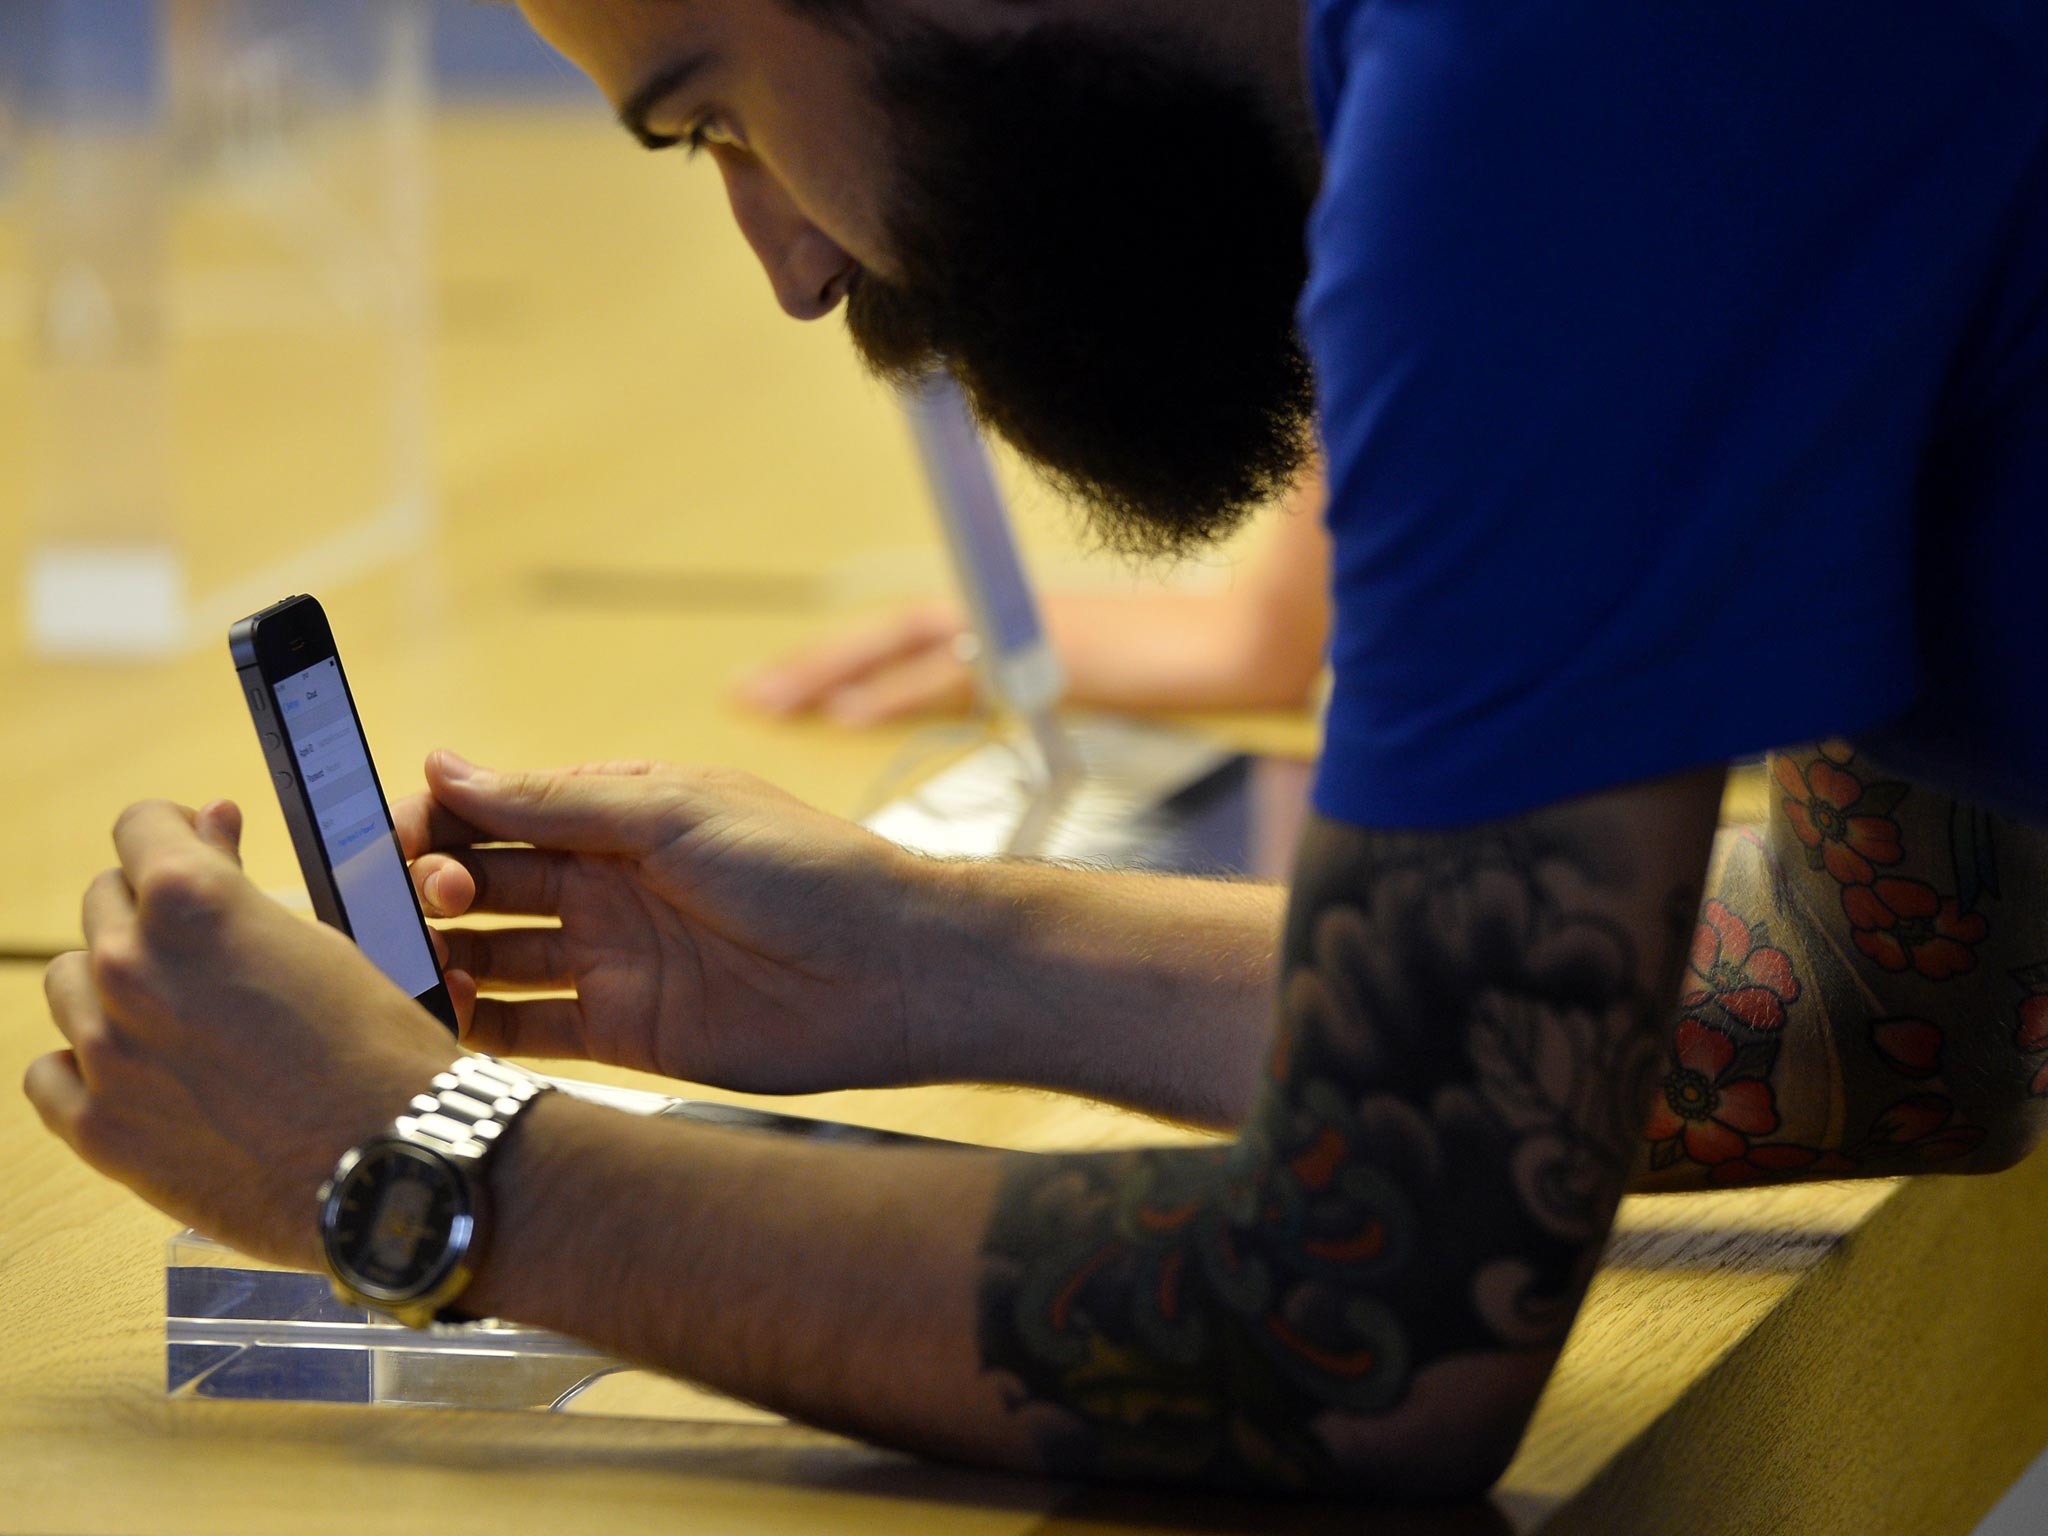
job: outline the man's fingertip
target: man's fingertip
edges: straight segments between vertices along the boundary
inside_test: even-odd
[[[826,705],[826,713],[837,724],[850,726],[870,724],[876,717],[876,706],[871,690],[855,687],[840,690],[831,695]]]
[[[756,675],[743,681],[735,688],[735,695],[745,705],[766,714],[780,716],[795,712],[801,701],[800,689],[777,677]]]

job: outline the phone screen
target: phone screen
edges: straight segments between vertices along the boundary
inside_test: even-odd
[[[273,684],[280,722],[312,807],[314,822],[355,942],[389,978],[414,998],[441,984],[437,963],[420,925],[396,834],[372,767],[364,735],[356,718],[336,660],[331,657]]]

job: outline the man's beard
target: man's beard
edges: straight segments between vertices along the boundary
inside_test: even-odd
[[[1047,26],[1017,39],[972,41],[929,30],[884,41],[879,87],[894,122],[895,190],[888,228],[901,276],[862,275],[848,302],[849,329],[868,367],[896,384],[950,369],[984,422],[1090,510],[1097,535],[1113,548],[1143,554],[1179,553],[1225,536],[1295,480],[1313,451],[1314,384],[1293,316],[1306,271],[1303,230],[1313,197],[1312,157],[1291,148],[1248,87],[1137,42],[1112,43],[1070,27]]]

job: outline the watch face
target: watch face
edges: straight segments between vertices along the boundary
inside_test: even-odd
[[[324,1220],[327,1257],[350,1285],[369,1295],[405,1300],[429,1291],[460,1257],[472,1216],[462,1178],[442,1156],[431,1150],[392,1137],[367,1143],[330,1196]]]

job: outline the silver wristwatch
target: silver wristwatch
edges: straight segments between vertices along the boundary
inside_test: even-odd
[[[431,1091],[416,1095],[391,1129],[346,1153],[319,1194],[321,1250],[327,1272],[342,1303],[381,1311],[412,1327],[469,1319],[452,1307],[470,1283],[492,1227],[486,1167],[521,1112],[550,1087],[543,1079],[485,1055],[465,1055],[432,1079]]]

